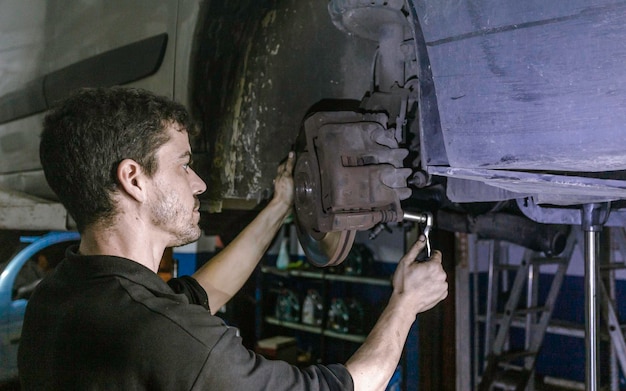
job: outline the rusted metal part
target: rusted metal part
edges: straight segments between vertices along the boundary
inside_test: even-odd
[[[350,249],[354,235],[348,234],[327,236],[327,234],[337,232],[352,232],[369,229],[382,222],[400,222],[403,218],[400,201],[409,197],[412,192],[406,186],[406,179],[411,173],[411,169],[403,168],[403,160],[409,152],[399,147],[392,130],[386,129],[387,117],[383,114],[362,114],[354,112],[319,112],[305,120],[302,137],[302,151],[298,153],[294,174],[296,190],[295,207],[301,243],[309,259],[314,258],[316,264],[323,266],[340,263],[348,253],[342,248]],[[325,242],[319,244],[314,241]]]
[[[308,261],[314,265],[320,267],[326,267],[339,265],[346,259],[352,247],[356,235],[356,231],[337,231],[325,233],[318,239],[306,232],[304,232],[302,227],[298,224],[297,231],[299,240],[305,251]]]

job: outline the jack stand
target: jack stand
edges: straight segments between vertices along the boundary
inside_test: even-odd
[[[598,371],[599,355],[599,342],[598,338],[599,324],[599,308],[597,286],[599,277],[597,260],[599,253],[599,238],[600,232],[608,217],[610,210],[610,203],[584,204],[581,211],[581,221],[584,234],[585,269],[585,333],[586,363],[585,368],[586,390],[591,391],[598,391],[600,383]]]

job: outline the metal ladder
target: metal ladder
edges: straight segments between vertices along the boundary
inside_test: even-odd
[[[541,347],[561,285],[568,267],[576,242],[576,235],[570,233],[565,249],[559,257],[545,256],[527,249],[519,265],[508,264],[508,252],[501,251],[507,244],[495,241],[493,250],[490,257],[487,305],[485,321],[485,368],[478,387],[479,391],[504,390],[513,390],[520,391],[534,388],[530,380],[534,378],[534,370],[537,356]],[[552,265],[556,267],[548,293],[543,304],[538,305],[538,288],[539,268],[546,265]],[[510,332],[512,327],[524,327],[524,348],[510,349]],[[499,309],[498,300],[501,293],[500,289],[501,283],[505,283],[511,271],[515,271],[515,276],[511,287],[508,291],[508,298],[502,311]],[[526,291],[526,302],[524,306],[520,305],[523,292]]]
[[[621,269],[626,269],[626,232],[623,227],[618,229],[611,229],[611,235],[612,239],[618,246],[623,258],[622,262],[611,262],[600,266],[601,270],[600,287],[600,295],[602,302],[602,315],[607,327],[611,345],[610,360],[610,369],[609,386],[611,390],[619,390],[619,376],[617,365],[621,368],[622,373],[626,375],[626,341],[624,338],[624,331],[625,325],[619,322],[618,312],[615,297],[615,271]]]

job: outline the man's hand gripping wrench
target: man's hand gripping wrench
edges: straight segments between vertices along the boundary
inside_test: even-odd
[[[431,229],[433,225],[433,216],[431,212],[416,213],[404,212],[403,220],[412,221],[421,224],[425,224],[422,234],[425,236],[426,242],[426,255],[428,259],[431,255],[431,249],[429,236]]]

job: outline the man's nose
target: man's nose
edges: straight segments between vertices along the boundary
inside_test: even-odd
[[[194,194],[198,194],[198,195],[203,193],[206,191],[207,187],[206,183],[199,177],[195,171],[193,171],[192,188],[194,190]]]

